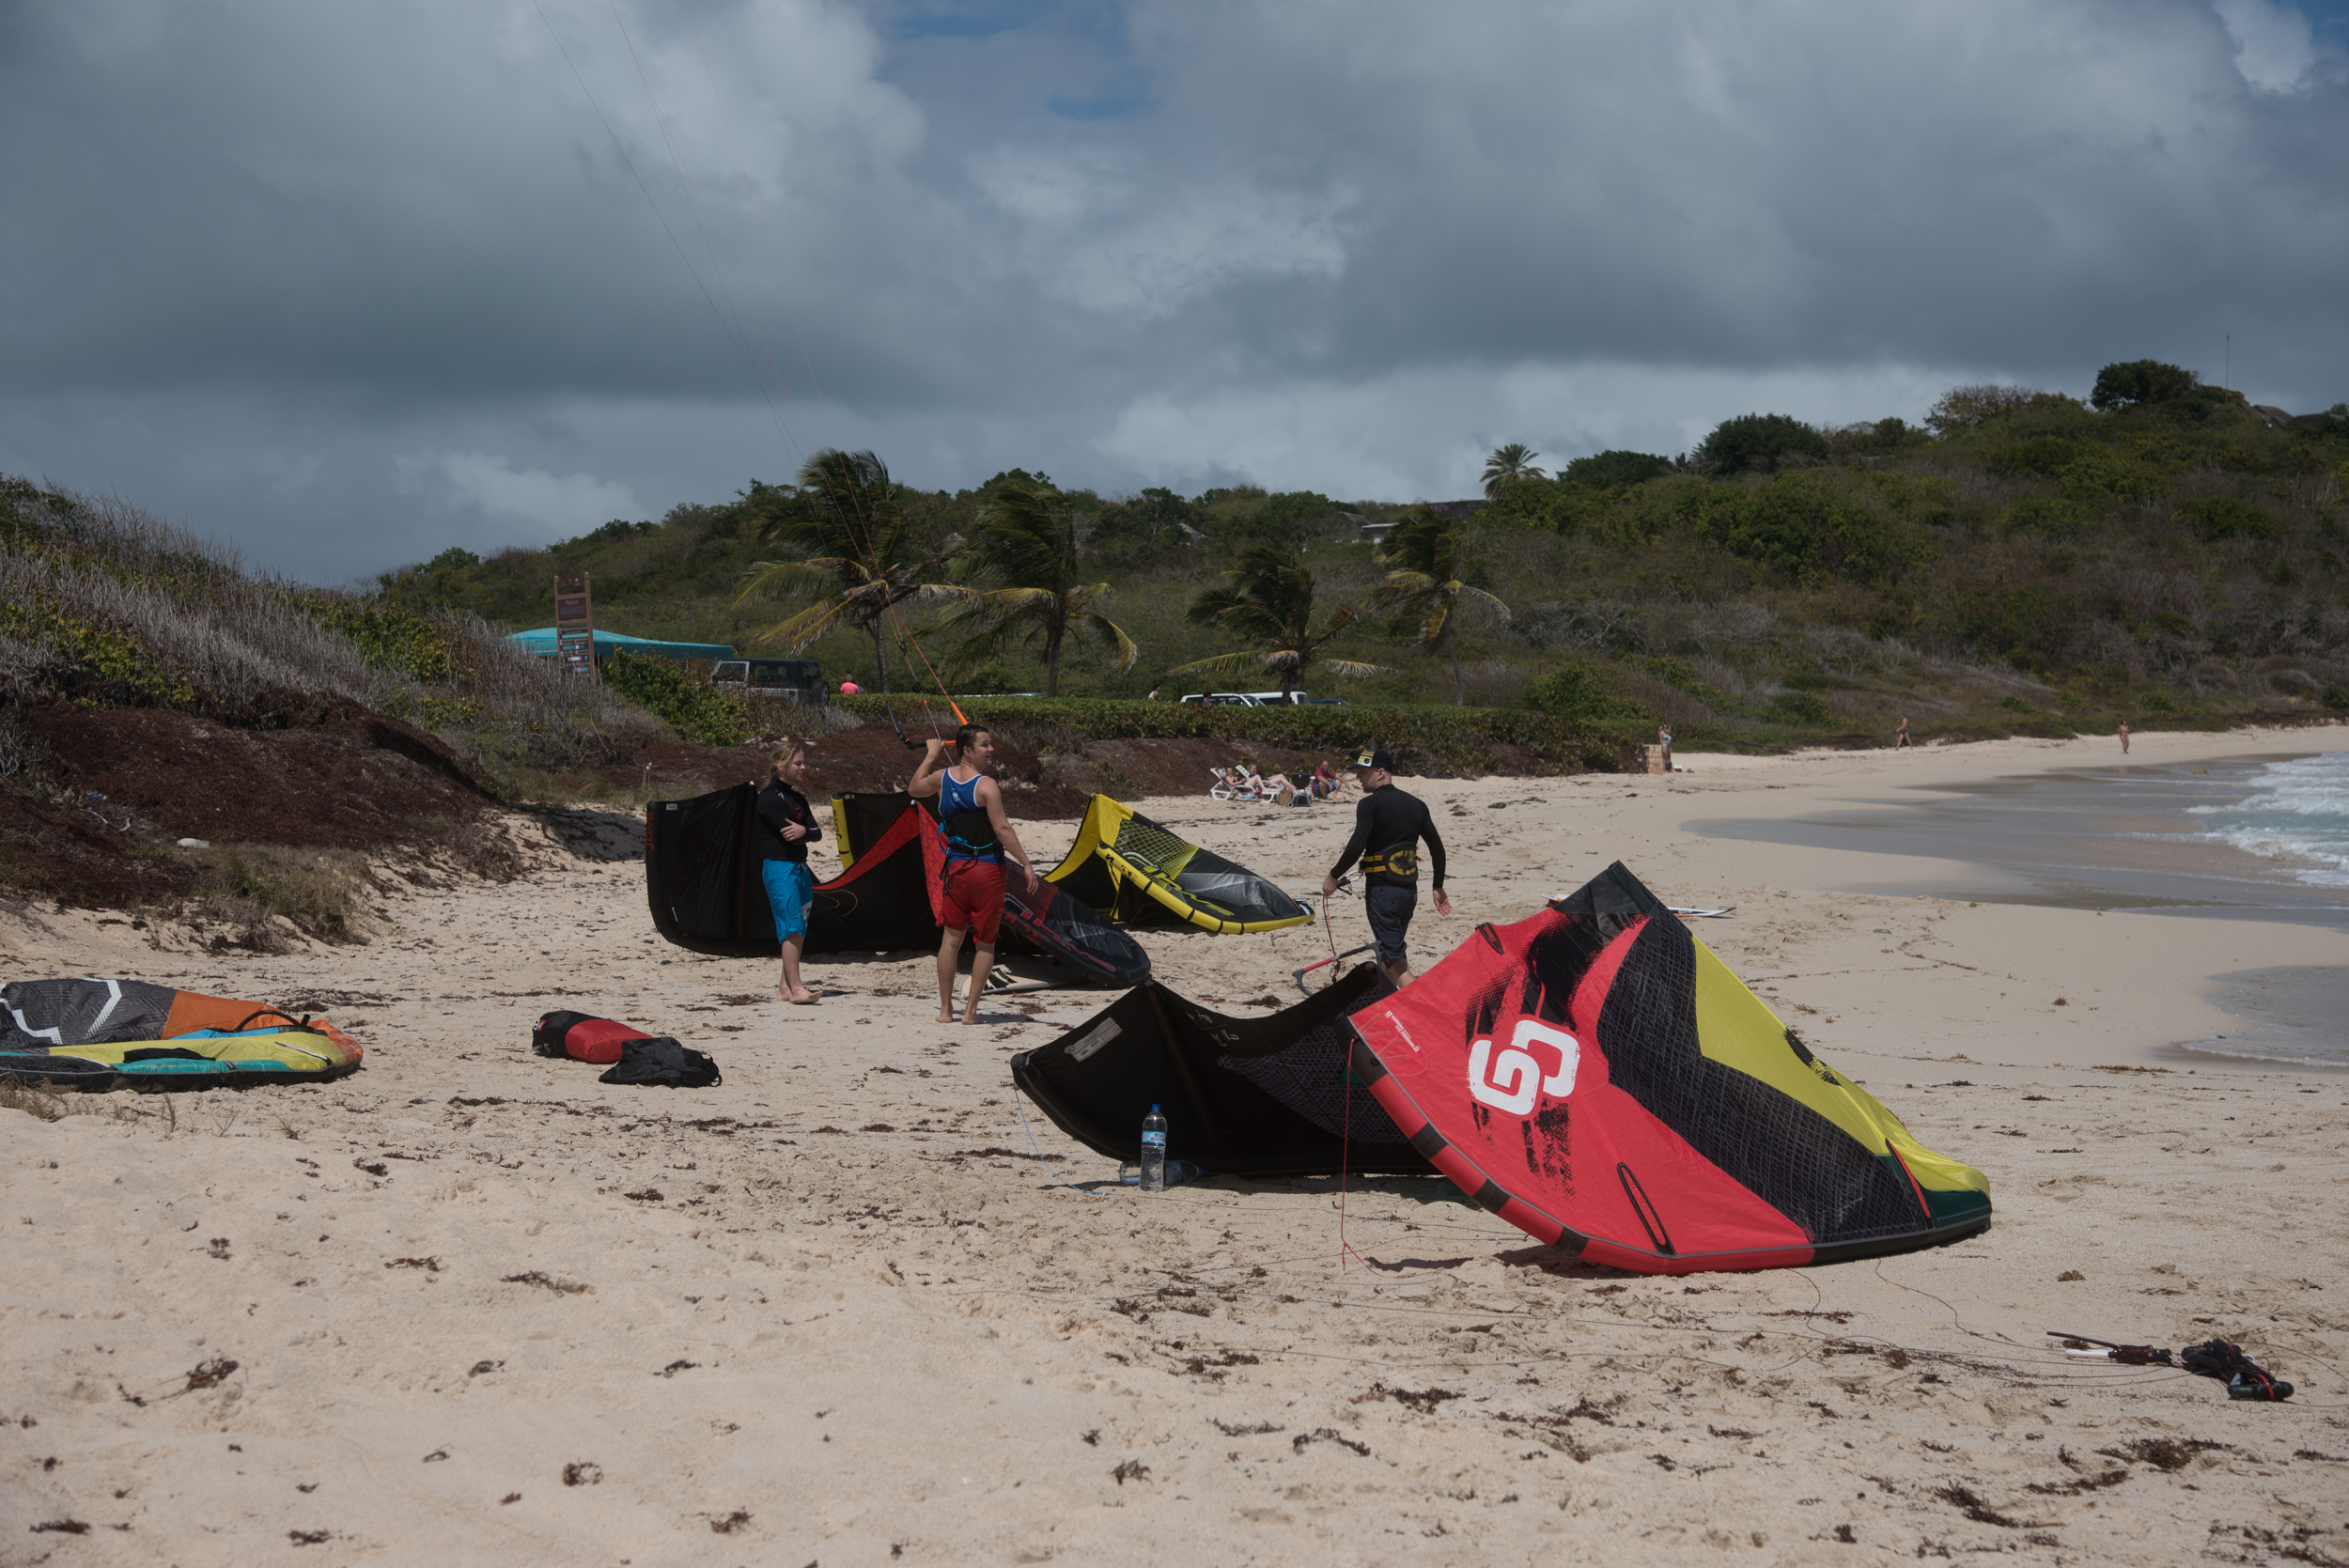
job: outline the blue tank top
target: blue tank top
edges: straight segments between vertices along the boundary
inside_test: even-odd
[[[957,781],[950,769],[941,776],[939,826],[949,860],[974,860],[1001,863],[1001,844],[996,838],[989,815],[976,796],[977,776],[967,782]]]

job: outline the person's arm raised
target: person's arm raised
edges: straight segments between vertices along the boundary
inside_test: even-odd
[[[1031,892],[1040,880],[1015,830],[1011,827],[1004,809],[1000,787],[993,779],[981,779],[978,788],[978,798],[987,809],[991,828],[1009,857],[1020,865]]]
[[[945,760],[946,743],[941,739],[931,738],[926,742],[926,754],[908,785],[908,793],[918,800],[939,795],[942,786],[942,775],[948,765]]]

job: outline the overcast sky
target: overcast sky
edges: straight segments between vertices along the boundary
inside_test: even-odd
[[[1472,494],[1484,453],[1514,439],[1557,461],[1612,445],[1677,453],[1723,417],[1760,410],[1832,422],[1921,413],[1952,383],[1999,379],[2083,393],[2103,362],[2155,355],[2302,412],[2349,396],[2349,0],[1558,0],[1546,4],[1191,0],[0,0],[0,471],[123,495],[242,546],[255,565],[339,582],[462,545],[537,544],[782,477],[822,445],[873,446],[910,483],[961,489],[1014,465],[1108,490],[1241,482],[1398,501]]]

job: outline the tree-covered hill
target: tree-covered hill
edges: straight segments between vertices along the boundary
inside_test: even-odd
[[[1461,595],[1448,626],[1469,703],[1671,721],[1681,734],[1766,742],[1838,733],[1885,734],[1906,712],[1921,736],[2349,710],[2349,545],[2342,512],[2349,474],[2349,409],[2314,423],[2275,427],[2243,400],[2172,366],[2136,362],[2106,367],[2091,403],[2019,387],[1955,388],[1919,428],[1895,419],[1825,430],[1770,413],[1727,421],[1684,457],[1616,452],[1573,460],[1553,479],[1520,447],[1497,452],[1486,505],[1455,522],[1449,572],[1507,607],[1506,620],[1477,594]],[[1101,606],[1140,649],[1124,671],[1100,643],[1070,644],[1062,660],[1062,693],[1092,697],[1280,684],[1245,667],[1170,676],[1180,665],[1254,648],[1191,607],[1221,588],[1251,545],[1294,553],[1321,612],[1356,611],[1299,682],[1314,693],[1366,702],[1453,702],[1452,647],[1425,639],[1424,603],[1388,583],[1398,561],[1361,536],[1359,519],[1405,523],[1424,509],[1245,488],[1104,497],[1016,470],[957,494],[889,487],[910,544],[946,586],[996,587],[974,543],[1007,487],[1066,520],[1081,575],[1109,585]],[[555,547],[474,558],[460,551],[383,578],[381,596],[402,605],[469,610],[509,629],[548,623],[556,568],[592,571],[601,626],[636,634],[757,645],[760,633],[816,602],[816,595],[736,603],[753,563],[792,559],[780,520],[812,500],[796,486],[754,483],[727,503],[681,505],[658,522],[616,522]],[[956,662],[971,625],[950,631],[951,600],[909,598],[882,621],[891,686],[930,688],[926,658],[960,691],[1040,690],[1040,647],[998,635],[984,660]],[[840,622],[810,644],[830,674],[877,683],[871,635]],[[1328,660],[1376,671],[1341,679]]]

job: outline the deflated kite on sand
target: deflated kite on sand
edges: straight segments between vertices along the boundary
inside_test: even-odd
[[[1135,926],[1188,924],[1217,934],[1250,933],[1281,929],[1311,922],[1313,911],[1264,877],[1184,839],[1111,798],[1094,795],[1074,846],[1049,879],[1110,918]]]
[[[261,1002],[222,998],[126,979],[78,978],[14,982],[0,988],[0,1077],[94,1091],[123,1087],[207,1087],[334,1078],[358,1067],[363,1052],[355,1042],[322,1019],[302,1018]]]
[[[1385,988],[1377,967],[1365,963],[1320,993],[1268,1017],[1241,1018],[1212,1012],[1154,982],[1142,986],[1049,1045],[1012,1057],[1013,1081],[1066,1134],[1111,1159],[1133,1159],[1142,1120],[1153,1104],[1162,1105],[1169,1122],[1168,1157],[1190,1161],[1216,1174],[1245,1176],[1319,1175],[1338,1172],[1433,1174],[1433,1170],[1364,1088],[1346,1081],[1347,1014]]]
[[[1619,862],[1538,916],[1504,927],[1486,926],[1406,989],[1353,1012],[1356,1072],[1414,1145],[1462,1189],[1525,1232],[1591,1262],[1655,1274],[1803,1265],[1907,1250],[1968,1236],[1990,1224],[1988,1184],[1981,1172],[1923,1147],[1882,1104],[1819,1059]]]

